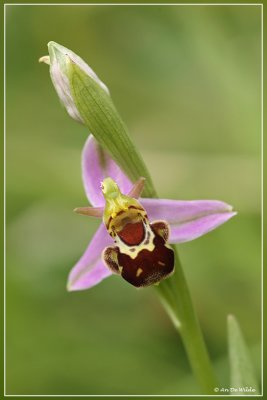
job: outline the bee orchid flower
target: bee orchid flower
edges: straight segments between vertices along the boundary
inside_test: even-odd
[[[212,200],[196,200],[190,201],[148,198],[140,198],[144,183],[144,179],[140,178],[134,185],[109,155],[98,143],[91,134],[83,148],[82,159],[82,175],[86,194],[92,207],[83,207],[75,209],[76,213],[102,218],[103,220],[84,253],[70,272],[67,286],[69,291],[74,291],[87,289],[97,284],[113,273],[119,274],[130,283],[137,287],[155,284],[166,278],[173,272],[174,266],[173,252],[168,244],[182,243],[196,239],[221,225],[236,214],[231,206],[222,201]]]

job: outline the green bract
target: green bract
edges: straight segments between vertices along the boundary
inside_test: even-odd
[[[108,150],[111,156],[120,166],[126,173],[133,182],[141,176],[146,177],[146,196],[152,196],[155,194],[149,174],[141,158],[128,135],[126,126],[121,119],[114,105],[110,96],[87,74],[77,65],[73,63],[69,66],[68,76],[70,81],[71,92],[74,102],[85,124],[101,145]]]

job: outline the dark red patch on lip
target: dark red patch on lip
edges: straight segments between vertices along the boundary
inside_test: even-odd
[[[139,222],[137,223],[130,223],[126,224],[122,230],[118,234],[118,235],[124,243],[130,246],[132,246],[139,245],[144,239],[145,235],[145,231],[144,227],[143,222]]]
[[[154,231],[155,237],[153,242],[155,246],[154,250],[150,251],[146,249],[141,250],[138,254],[136,258],[133,259],[129,256],[118,251],[118,263],[122,268],[121,274],[124,279],[136,287],[148,286],[159,282],[171,274],[174,269],[174,254],[173,250],[167,247],[163,238]]]

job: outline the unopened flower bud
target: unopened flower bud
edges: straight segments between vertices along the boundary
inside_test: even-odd
[[[63,46],[51,41],[48,45],[49,56],[44,56],[39,59],[39,62],[43,62],[50,65],[50,73],[53,84],[56,90],[61,102],[70,116],[79,122],[84,123],[84,121],[78,110],[72,95],[70,82],[72,73],[72,65],[76,65],[91,78],[108,94],[110,93],[105,85],[85,62],[85,61],[73,52]]]
[[[54,42],[48,42],[49,56],[41,57],[39,61],[50,65],[50,73],[53,84],[62,103],[71,117],[85,125],[101,146],[108,151],[112,157],[124,171],[132,181],[136,181],[140,176],[146,176],[146,185],[145,192],[147,196],[155,194],[151,179],[142,159],[137,151],[128,135],[126,127],[118,113],[112,101],[109,91],[105,85],[94,72],[80,57],[70,50]]]

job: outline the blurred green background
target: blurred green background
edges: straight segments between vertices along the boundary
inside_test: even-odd
[[[235,314],[243,329],[258,375],[260,371],[261,293],[260,236],[260,6],[252,6],[6,6],[7,128],[7,394],[194,394],[200,391],[192,376],[181,341],[159,302],[153,289],[137,290],[115,276],[88,291],[69,293],[65,289],[68,272],[85,249],[97,226],[96,221],[74,215],[72,208],[87,204],[81,180],[81,151],[88,134],[85,128],[71,120],[60,105],[51,83],[47,66],[38,64],[38,58],[47,54],[47,42],[53,40],[71,49],[85,59],[110,89],[113,99],[148,166],[161,197],[183,199],[220,199],[234,205],[239,214],[224,226],[200,239],[179,246],[181,258],[208,347],[222,385],[229,385],[229,368],[227,358],[226,317],[229,312]]]

